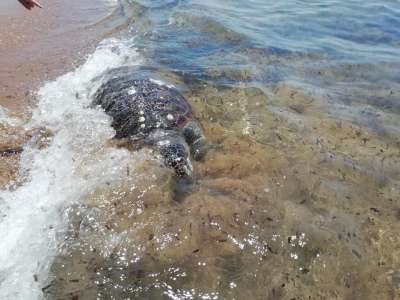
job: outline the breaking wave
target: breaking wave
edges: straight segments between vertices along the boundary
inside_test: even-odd
[[[135,49],[129,47],[122,40],[110,39],[100,44],[94,54],[90,55],[85,64],[74,71],[44,85],[38,92],[38,107],[34,110],[32,121],[27,126],[32,128],[44,126],[53,132],[54,136],[49,147],[41,150],[28,146],[22,154],[20,170],[26,176],[25,183],[14,190],[0,190],[0,233],[2,237],[0,256],[0,299],[34,299],[42,297],[41,287],[46,279],[49,266],[56,249],[57,234],[62,231],[64,224],[62,214],[64,208],[77,201],[90,190],[91,186],[112,178],[114,172],[120,168],[125,160],[132,158],[128,151],[108,148],[104,148],[105,143],[115,134],[110,125],[110,119],[100,110],[87,108],[93,88],[100,83],[92,80],[108,69],[124,65],[132,65],[140,63],[140,58]]]

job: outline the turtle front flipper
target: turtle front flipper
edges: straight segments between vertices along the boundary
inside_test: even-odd
[[[200,126],[197,122],[193,121],[189,122],[189,124],[188,122],[182,130],[186,141],[190,146],[192,155],[195,160],[199,160],[203,159],[206,154],[208,150],[208,144],[202,130]]]
[[[157,130],[152,132],[147,139],[148,143],[150,144],[163,156],[165,165],[174,169],[176,174],[180,177],[192,177],[193,169],[190,159],[189,152],[189,148],[186,142],[183,137],[174,131],[164,130]]]

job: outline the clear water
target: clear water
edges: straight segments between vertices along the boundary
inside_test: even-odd
[[[399,62],[400,4],[396,1],[381,1],[370,4],[358,1],[122,1],[119,18],[129,20],[128,28],[116,28],[112,39],[107,39],[82,67],[43,86],[38,93],[38,104],[29,127],[46,126],[54,132],[53,142],[44,150],[26,148],[20,165],[26,177],[18,188],[1,192],[0,204],[4,214],[0,220],[0,232],[5,239],[0,255],[0,295],[6,299],[234,299],[395,299],[400,296],[400,222]],[[130,65],[130,69],[175,85],[189,100],[213,147],[204,162],[194,163],[195,185],[181,186],[148,149],[132,152],[113,144],[109,118],[100,110],[90,108],[92,94],[103,80],[102,74],[106,69]]]
[[[264,86],[289,83],[318,95],[326,109],[334,115],[380,131],[393,131],[398,135],[398,123],[392,113],[399,114],[399,76],[397,71],[399,66],[399,4],[395,1],[385,1],[369,4],[362,1],[291,1],[202,1],[187,1],[165,2],[150,1],[151,9],[147,16],[152,22],[152,27],[144,29],[148,31],[142,42],[146,52],[153,51],[151,59],[169,68],[204,78],[211,74],[219,73],[223,70],[241,72],[246,81]],[[244,81],[228,75],[217,79],[234,84]],[[389,116],[381,116],[382,111],[386,112]],[[364,116],[368,109],[368,117]],[[215,82],[215,78],[209,78]]]

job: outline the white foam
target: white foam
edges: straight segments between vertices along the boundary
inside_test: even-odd
[[[7,108],[0,106],[0,124],[2,124],[8,126],[20,126],[24,123],[23,122],[21,119],[13,117],[9,115],[9,111]]]
[[[1,106],[0,107],[0,123],[6,123],[8,122],[7,118],[8,120],[8,110],[5,108]]]
[[[39,299],[43,297],[41,289],[46,279],[51,259],[55,255],[57,244],[56,235],[63,230],[62,210],[68,205],[77,201],[90,191],[91,187],[110,179],[126,161],[132,158],[128,151],[104,147],[106,141],[114,135],[109,118],[100,110],[87,108],[90,102],[90,96],[98,84],[91,80],[109,68],[130,64],[137,64],[140,60],[135,50],[128,47],[120,40],[111,39],[102,43],[85,64],[73,72],[66,74],[55,81],[48,83],[38,91],[39,104],[33,113],[31,127],[45,126],[55,133],[54,139],[49,147],[43,150],[27,149],[22,153],[21,167],[29,177],[26,183],[14,191],[0,190],[0,300]]]

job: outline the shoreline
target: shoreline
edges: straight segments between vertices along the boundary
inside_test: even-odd
[[[3,0],[0,4],[0,109],[2,114],[6,114],[13,119],[17,120],[17,124],[10,124],[6,121],[0,124],[1,137],[0,142],[0,187],[4,188],[13,183],[18,177],[19,162],[20,152],[14,149],[23,147],[29,137],[22,127],[30,119],[32,110],[36,105],[35,92],[47,81],[54,80],[61,75],[74,70],[85,61],[88,55],[93,52],[98,44],[115,25],[106,21],[115,11],[117,3],[113,4],[105,1],[100,1],[94,4],[90,0],[68,3],[60,0],[50,1],[42,1],[43,8],[27,10],[15,0]],[[103,21],[103,26],[97,26]]]
[[[18,112],[29,113],[31,107],[35,105],[34,92],[46,81],[52,80],[61,75],[76,68],[95,47],[107,31],[111,29],[106,26],[94,26],[99,22],[106,19],[115,10],[115,5],[103,1],[93,4],[87,0],[69,3],[60,0],[52,1],[43,1],[43,9],[26,10],[16,0],[4,0],[0,5],[0,64],[2,68],[0,75],[0,106],[4,107],[12,112]]]

